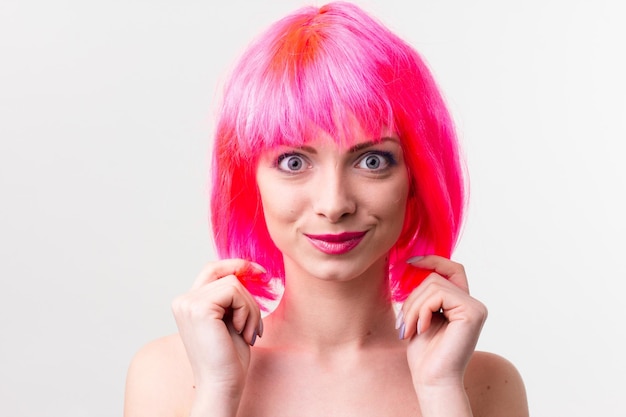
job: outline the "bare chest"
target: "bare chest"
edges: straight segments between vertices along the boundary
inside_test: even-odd
[[[291,416],[306,417],[310,416],[349,417],[419,416],[419,408],[406,361],[404,357],[374,357],[367,361],[346,359],[324,363],[304,357],[292,357],[272,354],[255,358],[251,364],[239,414],[240,417],[284,417]]]

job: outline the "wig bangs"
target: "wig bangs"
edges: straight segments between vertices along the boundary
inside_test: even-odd
[[[344,28],[325,24],[321,15],[305,15],[293,17],[279,25],[283,35],[266,37],[265,44],[258,44],[243,58],[232,79],[226,96],[231,100],[224,107],[232,115],[235,128],[231,151],[239,154],[242,159],[252,162],[262,151],[284,145],[297,147],[313,139],[316,132],[323,131],[343,146],[352,146],[359,138],[352,134],[357,123],[360,131],[376,140],[383,130],[395,130],[393,110],[388,92],[392,76],[386,78],[384,68],[389,68],[388,51],[377,51],[357,33]],[[270,51],[262,56],[253,51]]]

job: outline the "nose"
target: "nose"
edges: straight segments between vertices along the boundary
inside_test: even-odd
[[[317,216],[322,216],[332,223],[336,223],[348,216],[356,211],[356,202],[353,191],[350,186],[348,179],[345,173],[335,167],[333,170],[327,170],[325,174],[319,176],[315,192],[313,196],[313,207]]]

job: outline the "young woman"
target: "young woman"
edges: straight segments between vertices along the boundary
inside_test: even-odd
[[[214,237],[221,260],[207,264],[189,291],[172,302],[179,333],[148,344],[135,357],[128,373],[125,416],[437,416],[528,416],[524,385],[513,365],[498,356],[474,350],[487,313],[485,306],[470,296],[463,266],[449,260],[461,226],[464,204],[463,176],[452,121],[429,70],[412,48],[354,5],[333,2],[320,8],[305,8],[277,22],[245,52],[226,87],[215,138],[211,210]]]

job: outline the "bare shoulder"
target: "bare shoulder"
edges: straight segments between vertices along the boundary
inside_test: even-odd
[[[147,344],[138,351],[133,358],[129,367],[126,382],[124,417],[159,416],[167,416],[186,415],[191,400],[193,380],[193,374],[182,342],[177,334],[157,339]]]
[[[501,356],[492,353],[476,351],[473,356],[468,366],[465,377],[465,386],[475,417],[487,417],[491,416],[510,417],[527,417],[529,414],[525,387],[521,375],[513,364]]]

